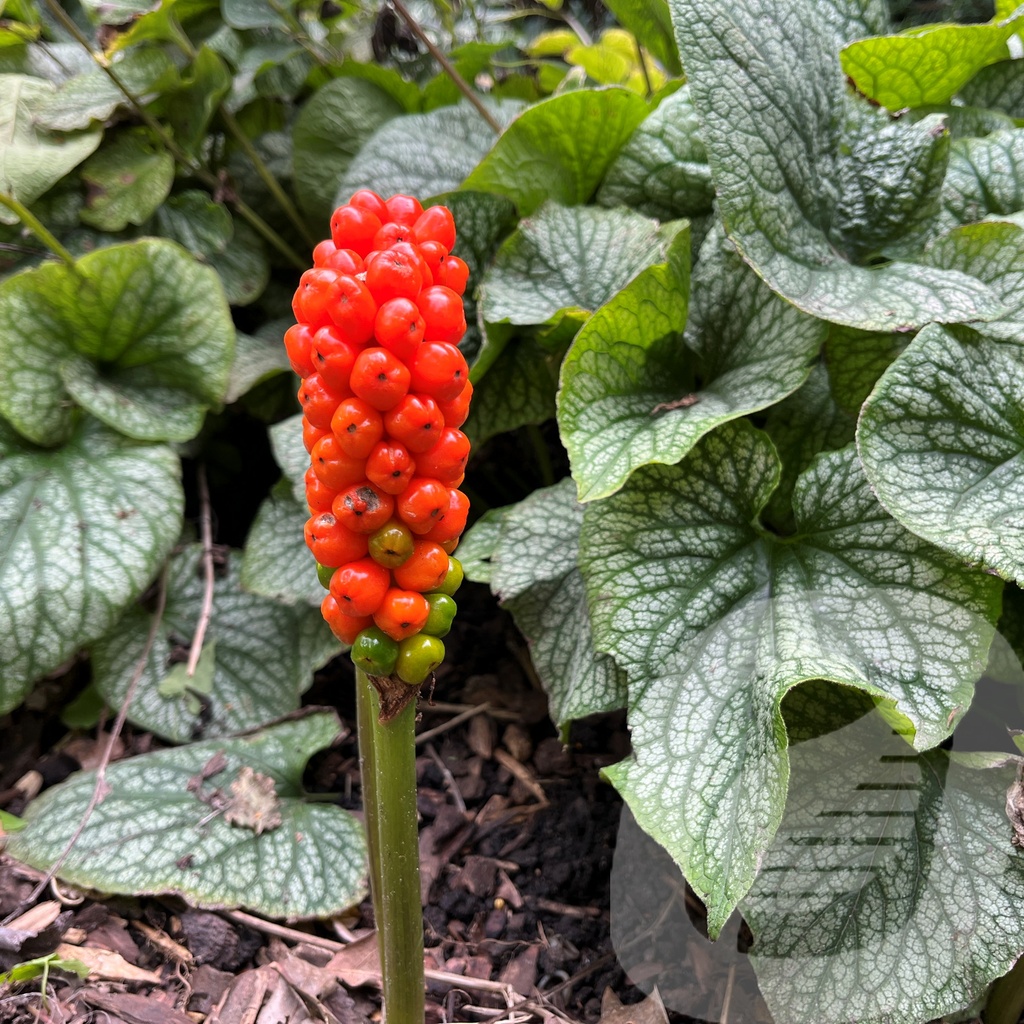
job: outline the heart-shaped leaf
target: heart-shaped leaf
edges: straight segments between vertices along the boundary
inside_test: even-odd
[[[7,711],[19,703],[32,683],[106,631],[151,582],[179,534],[184,504],[178,459],[169,447],[131,443],[89,419],[63,448],[42,451],[25,442],[0,420],[0,534],[4,539],[0,565],[0,710]]]
[[[180,659],[187,656],[203,602],[204,581],[199,546],[191,546],[173,560],[168,574],[166,607],[128,715],[135,724],[175,742],[248,730],[297,709],[301,693],[312,683],[312,674],[338,652],[339,646],[317,610],[304,605],[294,608],[242,590],[239,579],[240,557],[231,553],[217,572],[206,642],[216,645],[211,689],[201,691],[204,707],[199,709],[189,700],[190,690],[173,694],[160,693],[160,684]],[[109,706],[120,707],[141,658],[151,626],[151,615],[139,608],[124,616],[117,626],[91,647],[94,681]],[[315,580],[315,567],[308,557],[305,565]]]
[[[212,270],[201,266],[174,244],[152,238],[98,250],[78,260],[74,268],[50,263],[14,276],[0,284],[0,363],[10,383],[0,392],[0,412],[26,437],[42,445],[56,444],[70,435],[75,419],[74,402],[121,433],[143,440],[188,440],[198,432],[207,408],[222,401],[232,361],[235,332],[221,286]]]
[[[214,909],[244,907],[271,917],[296,919],[332,916],[360,901],[365,892],[365,841],[361,826],[349,813],[329,803],[303,800],[302,774],[310,755],[334,742],[341,728],[334,713],[316,713],[243,737],[218,739],[146,754],[113,764],[107,770],[108,793],[95,810],[61,868],[59,876],[75,886],[119,895],[176,894],[195,906]],[[95,784],[95,772],[81,772],[34,800],[26,815],[27,824],[7,850],[11,855],[44,871],[57,859],[79,824]]]

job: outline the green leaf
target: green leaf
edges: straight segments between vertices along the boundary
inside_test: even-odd
[[[466,189],[500,193],[515,202],[521,216],[529,216],[548,198],[568,207],[588,202],[623,145],[649,111],[645,100],[622,87],[566,92],[529,107],[509,126],[464,183]]]
[[[295,0],[221,0],[221,8],[224,21],[234,29],[259,29],[274,28],[288,30],[298,21],[291,12]]]
[[[165,90],[156,106],[158,114],[170,125],[177,143],[188,153],[200,160],[209,128],[221,102],[230,92],[232,81],[227,66],[213,49],[205,44],[200,47],[177,88]]]
[[[632,33],[644,47],[648,49],[671,74],[680,75],[682,70],[673,35],[667,0],[609,0],[606,5],[618,22]]]
[[[283,330],[273,320],[268,326],[270,330],[254,336],[236,332],[235,356],[225,398],[227,404],[233,403],[262,382],[281,373],[290,371],[290,365],[282,341]]]
[[[866,36],[885,34],[890,25],[890,11],[886,0],[821,0],[817,7],[820,16],[830,32],[833,43],[831,49],[834,51],[849,41]]]
[[[699,136],[699,126],[687,85],[665,99],[638,127],[612,164],[596,196],[596,201],[605,206],[627,205],[651,217],[665,220],[711,212],[714,193],[705,148]]]
[[[17,831],[23,828],[25,823],[23,819],[9,812],[4,811],[0,811],[0,830],[6,833]]]
[[[369,188],[385,196],[398,193],[412,194],[423,199],[457,189],[492,145],[494,134],[475,109],[468,103],[390,120],[373,133],[348,167],[337,193],[335,205],[347,202],[349,196],[359,188]],[[501,124],[507,124],[522,105],[511,100],[488,104],[488,108]]]
[[[756,936],[750,957],[773,1020],[873,1024],[963,1019],[962,1011],[1018,958],[1024,926],[1024,876],[1006,813],[1007,791],[1015,781],[1013,766],[977,771],[958,762],[957,756],[941,749],[915,756],[877,710],[834,732],[792,747],[790,787],[784,817],[757,879],[740,908]]]
[[[87,977],[89,973],[89,967],[81,961],[76,959],[63,959],[55,953],[51,953],[44,956],[19,963],[6,972],[0,973],[0,984],[8,984],[31,980],[40,977],[46,977],[50,969],[61,970],[76,974],[81,978]]]
[[[146,221],[168,196],[174,178],[174,160],[151,135],[147,128],[134,128],[119,133],[82,165],[81,174],[87,188],[87,202],[81,213],[82,221],[102,231],[117,232],[132,224],[139,225]]]
[[[565,351],[546,351],[534,337],[522,337],[503,349],[485,375],[476,383],[469,417],[463,429],[476,445],[481,445],[492,436],[525,425],[542,423],[555,416],[559,367]]]
[[[0,394],[0,412],[25,436],[41,445],[58,443],[69,435],[76,415],[70,399],[123,434],[145,440],[188,440],[198,432],[207,408],[222,401],[233,357],[234,327],[215,272],[199,265],[178,247],[163,240],[147,239],[98,250],[78,260],[74,270],[53,263],[13,276],[0,284],[0,361],[10,381]]]
[[[93,152],[100,143],[102,133],[98,129],[64,135],[54,134],[38,127],[35,122],[36,111],[55,93],[55,86],[38,78],[15,74],[0,74],[0,190],[25,205],[30,205]],[[0,207],[0,223],[11,224],[18,222],[16,216],[5,207]]]
[[[271,445],[275,460],[282,470],[285,477],[294,485],[294,493],[297,500],[305,500],[304,476],[310,465],[310,457],[304,445],[301,425],[302,415],[296,414],[272,426],[269,430]]]
[[[34,681],[57,667],[81,647],[103,634],[148,586],[179,535],[184,507],[178,459],[168,447],[130,443],[88,420],[63,448],[43,452],[19,439],[5,424],[0,424],[0,534],[4,539],[0,560],[0,709],[5,712],[18,704]]]
[[[890,331],[935,322],[982,320],[999,314],[999,304],[988,288],[966,275],[897,262],[870,268],[850,262],[859,238],[837,229],[837,218],[851,230],[871,223],[855,215],[873,202],[862,181],[842,177],[848,170],[843,129],[847,114],[843,80],[832,50],[830,25],[814,0],[781,0],[767,17],[759,0],[738,0],[725,6],[712,0],[670,0],[676,32],[716,187],[720,215],[740,252],[770,287],[813,316],[865,330]],[[896,233],[900,211],[912,222],[920,184],[929,180],[930,155],[919,146],[921,127],[907,124],[893,130],[906,133],[901,159],[886,157],[886,173],[907,185],[886,191],[884,209],[893,213],[892,232]]]
[[[292,130],[295,172],[294,185],[297,198],[307,215],[326,230],[343,175],[368,138],[387,121],[404,111],[402,105],[377,86],[357,78],[341,78],[328,82],[310,98],[302,108]]]
[[[490,583],[493,577],[492,557],[501,537],[502,525],[507,514],[514,506],[489,509],[467,530],[459,544],[458,557],[466,578],[475,582]]]
[[[995,132],[984,138],[958,139],[951,147],[950,161],[942,196],[942,205],[950,226],[978,221],[990,214],[1005,215],[1024,210],[1024,130]]]
[[[893,111],[933,104],[948,103],[980,69],[1009,57],[1007,40],[1020,29],[1020,19],[1011,18],[1004,21],[994,20],[984,24],[944,24],[915,28],[899,34],[873,37],[852,42],[841,51],[842,70],[853,82],[858,90],[872,100]]]
[[[82,6],[95,22],[106,25],[122,25],[152,10],[155,5],[155,0],[83,0]]]
[[[258,510],[247,538],[241,572],[241,585],[250,592],[288,605],[312,605],[318,610],[326,592],[318,581],[315,561],[304,541],[304,527],[309,517],[309,510],[303,499],[295,495],[295,485],[283,478],[273,489]]]
[[[1020,397],[1024,392],[1024,370],[1019,351],[980,336],[959,338],[935,325],[923,330],[884,375],[865,406],[857,437],[866,472],[884,505],[904,525],[971,564],[981,566],[1008,579],[1024,583],[1024,522],[1019,511],[1024,505],[1024,433]]]
[[[824,352],[832,394],[841,408],[855,417],[880,377],[897,356],[904,350],[908,342],[907,335],[863,332],[833,325],[829,330]]]
[[[365,892],[365,842],[361,827],[349,813],[334,805],[303,800],[302,775],[309,756],[332,743],[341,729],[335,714],[321,712],[265,729],[252,736],[214,740],[143,755],[109,766],[106,777],[111,790],[97,807],[59,872],[72,885],[114,894],[177,894],[193,906],[216,909],[242,906],[270,917],[296,919],[332,916],[360,901]],[[11,838],[10,853],[20,860],[44,869],[54,862],[77,827],[95,784],[95,773],[77,773],[30,804],[27,828]],[[258,835],[254,829],[228,823],[212,804],[232,798],[231,788],[247,769],[273,780],[276,800],[267,800],[268,810],[279,814],[281,824]],[[223,758],[224,767],[205,779],[203,773],[215,770]]]
[[[615,710],[626,705],[625,676],[610,658],[594,651],[583,579],[577,567],[580,528],[583,521],[583,509],[574,499],[572,482],[567,479],[551,487],[539,489],[518,505],[501,511],[501,520],[491,520],[494,533],[489,558],[488,582],[530,644],[530,656],[548,696],[551,717],[558,726],[593,713]]]
[[[960,90],[959,97],[962,102],[969,106],[998,110],[1016,119],[1024,117],[1024,63],[1018,60],[1008,60],[996,63],[982,69]]]
[[[87,128],[94,122],[104,122],[112,116],[115,110],[127,103],[123,94],[101,67],[90,60],[89,66],[61,83],[59,87],[45,96],[34,111],[34,122],[41,127],[64,131]],[[133,94],[145,101],[152,94],[173,87],[179,80],[178,70],[163,49],[141,46],[124,53],[114,55],[111,68]]]
[[[914,726],[919,747],[934,745],[948,734],[952,711],[966,706],[985,662],[999,605],[999,581],[973,573],[904,530],[876,503],[852,447],[819,457],[799,480],[794,497],[796,535],[779,539],[760,528],[756,520],[779,480],[779,459],[769,439],[741,420],[706,435],[678,467],[642,467],[616,496],[586,506],[580,552],[597,650],[611,654],[628,675],[633,756],[606,771],[643,827],[669,851],[708,908],[708,929],[713,938],[754,880],[759,860],[781,820],[788,775],[785,732],[778,705],[786,691],[799,682],[822,678],[891,698]]]
[[[126,20],[133,22],[125,31],[116,33],[107,49],[112,52],[129,49],[144,41],[169,42],[179,46],[188,39],[183,37],[183,30],[189,23],[213,12],[219,8],[219,0],[160,0],[158,5],[146,4],[147,14],[114,22],[120,26]]]
[[[824,324],[803,314],[770,291],[715,230],[705,243],[695,272],[692,315],[684,347],[681,335],[686,322],[689,287],[689,240],[687,232],[676,237],[667,261],[648,268],[595,314],[581,330],[563,364],[559,400],[559,426],[582,502],[604,497],[619,489],[637,467],[652,463],[677,463],[705,433],[726,421],[768,407],[798,388],[806,379],[825,334]]]
[[[316,609],[290,607],[243,590],[239,579],[240,557],[232,552],[218,569],[206,644],[216,644],[210,690],[204,688],[201,681],[176,689],[163,684],[179,659],[186,658],[203,602],[204,582],[199,545],[193,545],[171,561],[166,609],[129,711],[130,721],[175,743],[249,730],[297,709],[301,693],[311,685],[313,672],[337,653],[340,647]],[[141,608],[130,611],[110,632],[90,647],[95,684],[110,707],[120,707],[142,655],[153,617]],[[202,713],[189,698],[194,693],[206,695],[207,709]],[[312,559],[307,557],[306,568],[316,579]]]
[[[481,285],[480,307],[485,322],[521,325],[553,324],[566,311],[579,310],[591,313],[610,299],[643,268],[663,258],[666,240],[657,223],[626,209],[606,210],[595,207],[566,208],[549,202],[525,220],[500,248]]]

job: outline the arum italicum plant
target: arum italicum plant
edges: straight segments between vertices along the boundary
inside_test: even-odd
[[[462,430],[472,393],[467,364],[456,345],[467,329],[462,299],[468,276],[466,263],[450,254],[456,240],[453,215],[441,205],[424,209],[416,198],[398,194],[386,200],[363,188],[331,218],[331,237],[314,248],[314,267],[303,275],[293,303],[297,323],[287,331],[285,341],[292,368],[300,375],[304,441],[311,458],[305,487],[310,514],[305,533],[327,593],[320,609],[335,635],[350,647],[356,671],[359,740],[372,895],[380,945],[385,1013],[392,1024],[422,1022],[424,1009],[423,949],[418,862],[414,729],[416,695],[445,656],[443,641],[456,610],[453,596],[462,580],[462,568],[452,555],[466,522],[469,502],[460,490],[470,445]]]

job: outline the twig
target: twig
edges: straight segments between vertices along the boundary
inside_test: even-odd
[[[505,768],[533,794],[541,806],[547,806],[549,802],[543,789],[526,767],[505,751],[499,748],[494,751],[494,759]]]
[[[0,193],[0,204],[12,211],[25,226],[30,231],[50,250],[72,270],[76,270],[75,260],[71,254],[45,226],[17,199],[4,193]]]
[[[406,7],[402,0],[390,0],[392,5],[411,30],[425,46],[459,90],[472,104],[495,133],[500,135],[502,131],[501,126],[458,71],[427,35]]]
[[[6,924],[19,913],[22,907],[35,901],[55,877],[82,834],[94,810],[110,791],[106,778],[106,771],[111,759],[114,747],[123,729],[129,709],[143,675],[164,614],[167,590],[167,567],[165,566],[159,579],[156,605],[144,645],[118,713],[110,732],[96,774],[96,779],[90,799],[75,831],[59,856],[30,894],[2,924]]]
[[[442,724],[421,733],[416,737],[416,745],[426,743],[478,715],[490,711],[491,707],[489,703],[485,702],[482,704],[468,708]]]
[[[158,137],[165,148],[175,160],[212,190],[216,192],[221,190],[223,184],[215,175],[189,156],[166,130],[149,112],[108,63],[92,50],[88,40],[74,22],[55,0],[46,0],[47,6],[62,25],[78,42],[124,96],[133,109],[151,131]],[[240,199],[231,196],[228,200],[239,214],[266,240],[298,269],[305,270],[308,262],[298,255],[271,227]]]
[[[467,810],[464,800],[456,784],[451,772],[432,744],[427,744],[427,750],[428,754],[442,774],[447,788],[451,795],[453,802],[461,814],[465,815]]]
[[[437,701],[431,701],[427,703],[421,703],[419,709],[421,714],[443,714],[448,713],[457,714],[480,707],[486,707],[489,715],[497,720],[522,722],[522,714],[510,709],[494,707],[486,702],[482,705],[470,705],[462,703],[457,703]]]
[[[194,676],[201,654],[212,611],[215,584],[213,556],[212,518],[208,485],[204,467],[200,465],[197,471],[197,483],[200,505],[200,526],[203,551],[204,585],[203,600],[191,646],[187,666],[187,674],[190,678]]]

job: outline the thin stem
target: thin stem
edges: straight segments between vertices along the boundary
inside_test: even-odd
[[[25,226],[32,233],[72,270],[76,270],[74,257],[42,223],[23,204],[13,197],[0,192],[0,204],[12,211]]]
[[[204,577],[204,592],[200,613],[194,633],[187,665],[187,674],[190,678],[194,676],[198,665],[212,613],[215,585],[213,554],[212,515],[208,484],[204,467],[200,465],[197,471],[197,483],[200,505],[200,523]]]
[[[633,37],[642,74],[644,79],[646,91],[646,98],[650,99],[653,93],[653,87],[644,55],[642,46],[635,35]]]
[[[47,6],[62,25],[86,51],[125,97],[137,115],[160,140],[165,148],[179,164],[201,181],[214,192],[221,191],[223,183],[212,173],[182,150],[173,137],[145,108],[120,77],[101,56],[94,52],[88,41],[74,22],[55,0],[46,0]],[[230,196],[229,201],[240,215],[267,241],[298,269],[305,270],[309,262],[301,258],[270,226],[242,201]]]
[[[415,750],[416,701],[411,701],[385,725],[379,721],[380,702],[377,692],[361,669],[356,671],[358,732],[369,851],[371,887],[381,960],[384,1015],[385,1024],[422,1024],[424,1013],[423,923],[421,910],[416,799]]]
[[[424,45],[457,87],[475,107],[485,121],[499,136],[502,130],[500,125],[466,81],[448,59],[429,38],[401,0],[390,0],[392,5],[411,30]]]
[[[226,128],[240,146],[279,206],[303,238],[311,250],[316,245],[318,240],[312,234],[295,206],[256,149],[240,127],[234,116],[222,103],[219,108],[219,115]]]

